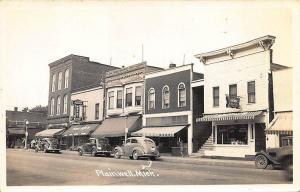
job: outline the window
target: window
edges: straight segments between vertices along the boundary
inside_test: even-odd
[[[118,90],[117,93],[117,108],[122,108],[122,104],[123,100],[122,97],[123,99],[123,91],[122,90]]]
[[[74,110],[73,110],[74,112],[74,116],[77,120],[79,118],[80,106],[78,105],[74,105]]]
[[[96,103],[95,106],[95,119],[99,119],[99,103]]]
[[[57,75],[53,74],[52,79],[52,92],[55,92],[56,76]]]
[[[230,100],[232,98],[236,98],[237,96],[237,84],[232,84],[234,85],[229,85],[229,94]]]
[[[248,124],[236,124],[234,125],[218,125],[217,128],[217,144],[225,144],[240,145],[244,145],[248,144]]]
[[[135,88],[135,106],[141,106],[142,91],[142,88],[143,87],[139,86]]]
[[[186,106],[186,90],[185,85],[184,83],[180,83],[178,86],[178,107],[182,107]]]
[[[281,138],[280,147],[289,146],[293,146],[293,140],[292,136],[282,135]]]
[[[126,106],[132,106],[132,88],[126,88]]]
[[[61,90],[62,86],[62,73],[61,71],[58,75],[58,90]]]
[[[68,104],[68,98],[66,94],[64,97],[63,109],[63,113],[66,114],[67,114]]]
[[[54,110],[55,102],[53,97],[51,100],[50,111],[50,115],[54,115]]]
[[[219,87],[213,87],[213,105],[214,107],[219,106]]]
[[[162,90],[162,108],[164,109],[169,108],[170,104],[170,93],[169,88],[168,86],[164,86]]]
[[[155,109],[155,92],[154,88],[151,88],[148,93],[148,109]]]
[[[85,105],[83,105],[82,108],[82,120],[85,120],[86,118],[86,110],[87,106]]]
[[[113,109],[114,107],[114,91],[110,91],[112,92],[108,92],[108,107],[109,109]]]
[[[65,72],[65,77],[64,81],[65,79],[64,84],[64,88],[68,88],[69,86],[69,70],[68,68]]]
[[[131,143],[138,143],[137,139],[131,139]]]
[[[60,114],[61,102],[61,97],[58,97],[57,100],[57,105],[56,114],[59,115]]]
[[[127,139],[126,142],[126,144],[131,142],[129,141],[132,139]]]
[[[255,81],[251,81],[247,83],[248,101],[248,103],[255,103]]]

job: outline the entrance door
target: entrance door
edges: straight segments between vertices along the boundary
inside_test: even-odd
[[[263,123],[256,123],[255,126],[255,152],[260,152],[258,151],[265,150],[266,148],[266,141],[265,128],[265,124]]]

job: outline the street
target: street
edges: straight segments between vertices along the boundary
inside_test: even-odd
[[[153,161],[151,167],[147,167],[149,162],[146,160],[133,161],[126,158],[118,159],[103,157],[80,156],[67,154],[44,153],[12,149],[7,149],[7,186],[40,185],[53,185],[57,186],[68,185],[203,185],[226,184],[287,184],[292,182],[287,182],[284,178],[282,170],[260,170],[253,167],[236,167],[212,165],[191,164],[185,163],[167,162],[163,160]]]

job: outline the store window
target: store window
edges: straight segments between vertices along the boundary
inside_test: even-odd
[[[244,145],[248,144],[248,124],[236,124],[234,125],[218,125],[217,128],[217,144],[223,144],[240,145]]]
[[[108,107],[109,109],[113,109],[114,107],[114,91],[110,91],[112,92],[108,92]]]
[[[162,90],[162,108],[165,109],[169,108],[170,104],[170,93],[169,88],[168,86],[164,86]]]
[[[63,87],[68,88],[69,86],[69,70],[68,68],[65,72],[65,76],[64,83],[65,86]]]
[[[292,136],[281,136],[281,140],[280,147],[289,146],[293,146],[293,140]]]
[[[96,120],[99,119],[99,103],[96,103],[95,106],[95,118]]]
[[[154,88],[151,88],[148,93],[148,109],[155,109],[155,92]]]
[[[61,101],[61,97],[58,97],[57,100],[57,106],[56,110],[57,108],[56,113],[58,115],[60,115]]]
[[[215,107],[219,106],[219,87],[213,87],[213,106]]]
[[[237,96],[237,84],[231,84],[233,85],[229,85],[229,95],[230,99],[238,97]]]
[[[122,104],[123,100],[122,97],[123,99],[123,91],[122,90],[118,90],[117,93],[117,108],[122,108]]]
[[[52,80],[51,91],[54,92],[55,92],[56,79],[56,75],[54,74],[53,73]]]
[[[251,81],[247,83],[248,101],[248,103],[255,103],[255,81]]]
[[[141,106],[142,92],[142,88],[143,87],[139,86],[135,88],[135,106]]]
[[[126,106],[132,106],[132,88],[126,88]]]
[[[186,105],[186,88],[184,83],[180,83],[178,86],[178,107],[185,107]]]

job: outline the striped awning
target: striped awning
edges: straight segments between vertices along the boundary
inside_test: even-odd
[[[35,136],[40,137],[52,137],[60,135],[64,130],[65,129],[47,129],[45,130],[44,130],[35,134]]]
[[[269,125],[269,127],[266,131],[267,134],[283,134],[292,135],[293,133],[292,122],[293,124],[292,112],[285,112],[281,113],[278,113]]]
[[[100,124],[86,124],[84,125],[73,125],[61,135],[64,137],[73,136],[90,135],[99,125]]]
[[[131,133],[132,136],[137,136],[154,137],[174,137],[174,134],[178,132],[187,126],[185,125],[183,126],[179,126],[161,127],[147,127],[143,128],[140,130],[136,132]]]
[[[257,116],[261,115],[262,113],[262,111],[256,111],[252,112],[246,112],[232,113],[220,114],[204,115],[204,117],[196,119],[196,122],[200,122],[215,121],[225,121],[238,120],[242,120],[253,119]]]

